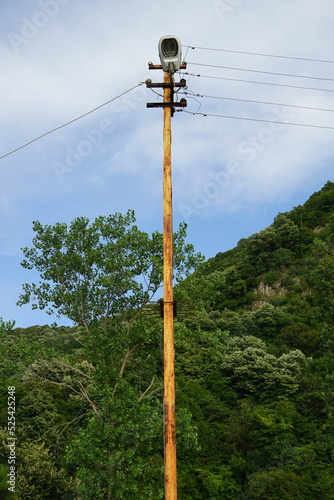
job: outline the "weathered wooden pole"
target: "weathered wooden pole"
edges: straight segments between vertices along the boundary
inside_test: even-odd
[[[147,103],[147,107],[163,107],[164,111],[163,120],[163,275],[164,291],[162,304],[164,339],[164,351],[163,355],[164,365],[164,433],[165,487],[165,500],[177,500],[177,470],[176,435],[175,388],[174,332],[173,268],[172,187],[171,142],[171,119],[176,107],[187,107],[187,101],[181,98],[180,102],[174,102],[174,89],[185,87],[187,82],[183,79],[175,84],[173,76],[179,69],[186,69],[186,63],[181,63],[181,42],[177,37],[171,36],[161,37],[159,44],[159,55],[162,65],[149,64],[149,69],[164,69],[164,83],[153,83],[150,79],[146,81],[146,87],[151,88],[158,87],[164,89],[164,103]]]
[[[172,108],[169,106],[164,107],[163,132],[163,266],[164,270],[163,274],[164,282],[163,316],[164,332],[164,442],[165,464],[165,500],[177,500],[177,470],[176,445],[175,389],[174,334],[174,310],[173,287],[173,238],[172,215],[172,177],[171,154],[171,118]],[[164,71],[164,83],[167,84],[164,90],[164,103],[171,103],[172,93],[172,76],[168,73]]]

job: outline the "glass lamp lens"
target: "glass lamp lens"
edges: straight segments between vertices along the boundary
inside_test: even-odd
[[[177,55],[178,49],[177,43],[175,39],[174,38],[170,38],[163,41],[162,46],[162,51],[164,56],[167,57],[174,57]]]

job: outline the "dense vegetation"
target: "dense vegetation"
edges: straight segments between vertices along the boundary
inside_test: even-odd
[[[178,317],[175,322],[178,438],[178,483],[180,500],[334,500],[334,358],[334,183],[329,182],[303,205],[278,216],[270,227],[240,242],[236,247],[205,262],[184,242],[185,228],[181,227],[175,236],[176,254]],[[18,490],[22,499],[150,499],[163,499],[162,361],[162,324],[158,314],[145,313],[143,306],[161,286],[161,235],[154,233],[151,237],[135,228],[133,213],[97,219],[91,226],[84,218],[76,219],[69,228],[62,223],[52,227],[35,224],[34,248],[24,250],[24,267],[39,269],[43,281],[38,285],[25,285],[20,302],[55,309],[71,318],[77,326],[70,328],[53,325],[15,328],[13,322],[1,322],[1,414],[0,486],[1,498],[15,499],[15,495],[7,491],[6,479],[8,450],[6,446],[7,386],[16,386]]]

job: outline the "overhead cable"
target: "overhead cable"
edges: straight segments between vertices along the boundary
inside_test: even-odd
[[[278,121],[272,120],[260,119],[245,117],[239,117],[228,115],[213,114],[209,113],[197,112],[193,112],[183,109],[181,110],[176,110],[179,112],[184,112],[193,115],[201,115],[205,117],[213,117],[233,119],[240,120],[252,121],[268,123],[287,125],[315,128],[326,129],[334,130],[334,127],[328,126],[315,125],[298,123]]]
[[[198,49],[202,50],[215,51],[233,53],[249,55],[259,56],[288,59],[297,60],[316,62],[323,63],[334,63],[334,60],[327,60],[312,58],[301,57],[291,56],[272,54],[262,53],[243,51],[232,50],[226,49],[212,48],[192,46],[187,45],[187,49]]]
[[[327,92],[334,92],[334,89],[328,89],[309,87],[300,86],[285,84],[281,84],[269,82],[255,81],[251,81],[242,79],[238,79],[226,77],[213,76],[197,74],[193,73],[185,72],[183,74],[196,77],[200,77],[204,78],[224,80],[235,81],[246,83],[250,83],[266,85],[284,87],[301,89],[308,90],[313,90]]]
[[[13,150],[1,156],[0,155],[0,160],[22,149],[48,135],[75,122],[83,118],[114,101],[138,87],[142,85],[146,82],[141,82],[127,90],[115,97],[102,104],[91,110],[61,125],[56,127],[49,131],[41,135]]]
[[[264,71],[261,70],[247,69],[235,67],[215,65],[211,64],[197,63],[189,61],[187,61],[187,64],[191,64],[197,66],[210,67],[224,69],[240,71],[247,72],[252,72],[271,75],[280,76],[310,79],[329,81],[334,81],[334,79],[332,78],[327,78],[311,76],[304,75],[290,74],[274,72]]]
[[[334,109],[321,108],[308,106],[296,105],[284,103],[271,102],[246,99],[228,97],[218,96],[214,96],[203,94],[197,94],[189,91],[185,91],[180,94],[184,95],[188,95],[193,97],[208,98],[223,100],[230,100],[240,102],[245,102],[258,104],[271,105],[289,107],[318,111],[330,112],[334,112]]]

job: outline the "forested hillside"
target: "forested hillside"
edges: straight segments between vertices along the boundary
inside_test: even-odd
[[[175,236],[176,297],[178,314],[175,323],[177,410],[178,482],[180,500],[334,500],[334,359],[334,183],[329,182],[303,205],[278,215],[271,226],[239,242],[235,248],[204,262],[185,241],[185,227],[181,226]],[[83,218],[76,219],[69,228],[62,224],[51,227],[33,223],[36,236],[33,249],[24,249],[23,267],[39,269],[42,279],[41,285],[25,285],[19,303],[59,311],[72,319],[77,326],[70,328],[53,325],[17,329],[11,321],[0,321],[1,344],[0,483],[1,498],[95,500],[102,499],[163,499],[162,358],[162,321],[153,307],[148,313],[142,305],[158,293],[161,283],[161,234],[149,236],[135,228],[133,213],[98,219],[91,225]],[[16,386],[16,434],[17,495],[7,490],[7,388]]]

